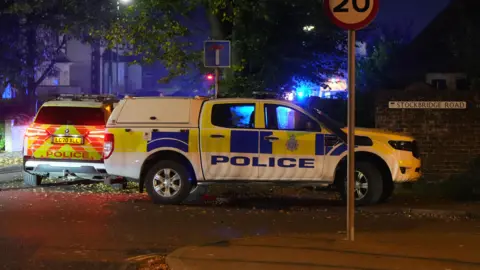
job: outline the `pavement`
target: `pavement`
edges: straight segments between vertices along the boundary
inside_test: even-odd
[[[188,205],[174,206],[153,205],[145,194],[119,194],[83,192],[61,192],[62,188],[42,187],[38,188],[5,189],[0,192],[0,269],[90,269],[127,269],[140,261],[131,262],[135,258],[153,256],[164,256],[184,246],[203,246],[207,243],[216,243],[216,254],[225,248],[225,243],[237,245],[240,237],[266,237],[271,244],[280,245],[282,240],[275,242],[269,237],[300,235],[327,235],[340,237],[345,228],[345,208],[332,201],[312,201],[304,200],[270,199],[252,206],[248,200],[219,204],[215,201]],[[439,218],[434,219],[393,213],[377,213],[357,212],[356,225],[359,238],[364,234],[392,235],[406,233],[431,234],[440,239],[449,234],[462,234],[475,235],[480,227],[480,221],[463,218],[459,219]],[[274,252],[283,252],[284,261],[295,260],[284,253],[295,252],[289,247]],[[314,252],[306,249],[293,254],[307,263],[309,259],[297,254]],[[248,247],[259,252],[272,247]],[[246,260],[260,260],[255,257],[246,256]],[[289,237],[287,242],[295,242]],[[242,259],[226,257],[233,260]]]
[[[22,153],[20,152],[1,152],[0,155],[0,183],[3,182],[10,182],[17,179],[21,179],[22,178],[21,165],[19,164],[11,164],[18,162],[18,160],[22,157]]]
[[[258,237],[232,240],[206,245],[180,248],[167,256],[166,261],[171,270],[214,270],[227,269],[234,270],[247,269],[252,270],[259,269],[263,270],[300,269],[379,269],[419,269],[423,270],[438,269],[480,269],[480,258],[478,251],[480,247],[480,228],[476,227],[470,231],[465,232],[434,230],[424,231],[420,229],[414,231],[386,232],[362,232],[356,235],[355,242],[346,241],[344,235],[334,234],[302,234],[272,237]]]
[[[0,167],[0,182],[10,182],[17,179],[22,179],[22,170],[21,165],[11,165],[13,166]]]

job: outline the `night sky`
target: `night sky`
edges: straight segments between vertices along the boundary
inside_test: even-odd
[[[440,12],[447,6],[450,0],[380,0],[380,10],[375,22],[382,26],[391,27],[398,27],[404,29],[410,24],[412,24],[411,32],[412,38],[416,35],[428,25],[436,16]]]

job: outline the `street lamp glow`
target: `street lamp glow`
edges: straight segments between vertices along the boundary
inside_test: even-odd
[[[311,25],[306,25],[308,26],[304,26],[303,29],[305,32],[310,32],[314,30],[315,28],[315,26]]]
[[[119,0],[119,4],[120,3],[124,5],[127,5],[131,3],[132,3],[133,0]]]

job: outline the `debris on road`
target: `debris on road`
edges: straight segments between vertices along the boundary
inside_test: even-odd
[[[144,259],[139,261],[136,269],[139,270],[170,270],[170,269],[166,263],[166,257],[164,256],[159,255],[155,255],[153,256],[149,256]]]
[[[77,193],[103,193],[107,194],[118,193],[127,193],[129,194],[138,193],[139,188],[138,183],[134,182],[127,182],[126,187],[124,188],[119,188],[115,186],[105,184],[101,182],[85,181],[67,181],[52,179],[44,179],[41,186],[35,187],[24,187],[23,180],[20,179],[3,183],[0,184],[0,191],[15,190],[24,190],[28,192],[54,192]]]
[[[16,165],[21,165],[23,161],[22,156],[22,152],[2,152],[4,153],[0,153],[0,168],[3,167],[11,166]]]

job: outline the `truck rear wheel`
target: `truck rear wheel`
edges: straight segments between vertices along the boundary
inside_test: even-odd
[[[28,172],[23,171],[23,175],[24,185],[34,187],[41,185],[42,179],[44,177],[37,175],[28,173]]]
[[[188,173],[185,167],[177,162],[169,161],[159,161],[149,169],[144,182],[147,192],[152,200],[156,204],[180,204],[187,198],[191,190],[191,184],[188,178]]]
[[[358,162],[356,165],[356,169],[355,176],[356,174],[355,189],[355,204],[359,206],[366,205],[371,205],[379,203],[383,193],[383,181],[381,172],[372,164],[368,162]],[[347,173],[345,169],[340,172],[342,173],[341,177],[342,177],[338,184],[339,184],[339,191],[344,201],[347,201]]]

